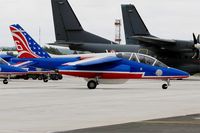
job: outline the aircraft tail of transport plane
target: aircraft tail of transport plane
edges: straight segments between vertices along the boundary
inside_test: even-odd
[[[131,38],[128,37],[135,36],[151,36],[151,35],[142,19],[139,14],[135,7],[136,6],[130,5],[123,5],[121,6],[122,8],[122,12],[124,24],[125,33],[126,41],[127,44],[138,44],[138,42],[135,38],[135,40]]]
[[[161,47],[162,50],[166,50],[174,52],[190,53],[194,53],[195,54],[191,57],[199,59],[200,57],[200,36],[199,34],[197,38],[193,32],[193,40],[183,40],[169,39],[165,39],[157,37],[153,35],[151,35],[142,19],[135,6],[130,4],[128,5],[121,5],[122,10],[122,14],[124,23],[124,27],[126,42],[128,44],[135,45],[142,44],[145,46]]]
[[[67,75],[85,78],[88,83],[87,84],[88,88],[91,89],[95,89],[98,84],[105,83],[110,83],[115,84],[124,83],[129,79],[157,79],[164,80],[168,83],[167,84],[163,84],[162,88],[165,89],[170,85],[169,82],[172,79],[180,79],[189,77],[188,73],[177,69],[171,68],[170,68],[161,62],[154,58],[150,56],[137,53],[116,53],[116,55],[110,55],[103,57],[99,57],[91,58],[83,60],[64,64],[67,66],[63,66],[58,69],[58,72],[62,74]]]
[[[50,58],[50,55],[42,49],[36,41],[25,31],[24,30],[20,25],[16,24],[15,25],[11,25],[10,28],[11,34],[12,32],[13,39],[15,43],[17,50],[19,54],[18,55],[19,58]]]
[[[67,0],[51,0],[53,13],[54,22],[56,41],[59,42],[63,42],[61,41],[68,42],[76,42],[81,43],[79,42],[94,43],[104,43],[108,44],[115,43],[111,41],[103,38],[99,36],[95,35],[84,30],[81,25],[73,10],[69,4]]]

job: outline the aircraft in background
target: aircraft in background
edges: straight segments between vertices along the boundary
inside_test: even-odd
[[[168,65],[179,69],[184,70],[192,74],[199,73],[200,71],[200,53],[199,55],[200,49],[200,36],[199,34],[197,38],[193,33],[193,40],[191,41],[182,40],[168,39],[159,38],[153,35],[151,35],[143,21],[137,10],[134,5],[129,4],[127,5],[123,5],[121,6],[122,10],[124,25],[126,44],[133,45],[137,45],[135,46],[142,45],[147,52],[148,53],[149,48],[153,51],[157,58]]]
[[[107,51],[113,51],[128,52],[139,51],[143,49],[141,45],[136,46],[130,45],[119,45],[109,40],[96,35],[91,33],[84,30],[81,25],[70,5],[67,0],[63,1],[64,0],[51,0],[52,4],[53,15],[56,41],[55,43],[51,43],[48,45],[54,45],[68,47],[72,50],[83,51],[88,51],[96,53],[103,53]]]
[[[5,61],[9,62],[11,58],[15,58],[16,57],[11,55],[5,54],[0,54],[0,58],[4,59]]]
[[[24,62],[20,64],[13,65],[13,66],[11,65],[7,62],[1,58],[0,59],[0,78],[3,79],[4,79],[3,82],[4,84],[8,84],[8,79],[15,78],[17,76],[26,75],[27,73],[27,71],[25,69],[19,68],[26,64],[25,62]]]
[[[150,55],[160,60],[169,66],[183,70],[188,72],[191,74],[200,73],[200,62],[198,58],[198,52],[197,52],[199,40],[198,38],[194,37],[194,41],[182,41],[168,40],[156,38],[152,36],[144,36],[148,31],[146,27],[141,19],[132,18],[136,16],[140,17],[136,10],[129,5],[122,5],[122,9],[123,13],[126,35],[126,39],[127,43],[126,45],[118,45],[111,41],[98,36],[88,32],[83,29],[75,14],[67,0],[63,1],[64,0],[51,0],[52,4],[53,15],[55,32],[56,42],[49,45],[54,45],[68,47],[72,50],[83,51],[88,51],[98,53],[107,51],[130,52],[136,52]],[[137,32],[143,36],[134,37],[134,39],[131,34],[127,34],[128,31],[132,33]],[[139,25],[133,25],[137,23]],[[146,40],[145,42],[142,40]],[[136,22],[133,21],[136,20]]]
[[[55,80],[62,79],[62,75],[55,73],[54,69],[55,70],[61,65],[66,63],[75,61],[80,60],[78,57],[60,58],[51,58],[51,56],[41,48],[37,42],[25,31],[24,30],[20,25],[16,24],[10,26],[10,30],[12,34],[14,42],[15,42],[16,48],[18,52],[18,58],[11,58],[11,60],[10,61],[14,63],[20,62],[29,61],[29,65],[28,67],[38,68],[40,70],[33,70],[35,71],[29,70],[29,74],[34,74],[34,78],[32,79],[40,79],[45,81],[43,82],[47,82],[49,78],[53,80]]]
[[[171,68],[170,68],[161,62],[154,58],[150,56],[142,54],[136,53],[115,53],[115,55],[112,54],[107,56],[90,58],[83,60],[64,64],[67,66],[59,67],[58,72],[62,74],[85,78],[86,81],[88,82],[87,85],[89,89],[95,89],[97,85],[102,84],[120,84],[124,83],[130,79],[158,79],[166,81],[166,84],[163,84],[162,87],[163,89],[167,89],[170,84],[170,80],[173,79],[180,79],[189,77],[188,73],[177,69]]]

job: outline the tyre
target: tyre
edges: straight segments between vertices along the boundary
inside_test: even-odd
[[[38,78],[38,75],[32,75],[32,79],[35,80]]]
[[[91,89],[95,89],[97,85],[97,84],[94,80],[90,80],[87,84],[88,88]]]
[[[26,80],[30,80],[29,79],[28,75],[27,75],[23,77],[25,81]]]
[[[162,87],[162,89],[167,89],[168,87],[168,85],[167,84],[163,84]]]
[[[3,82],[3,84],[8,84],[8,80],[6,79],[4,79]]]
[[[48,81],[48,79],[43,79],[43,82],[47,83]]]
[[[54,80],[58,80],[58,76],[55,74],[51,74],[50,77],[50,79]]]
[[[61,80],[63,79],[63,76],[60,74],[58,74],[58,79]]]
[[[39,75],[41,76],[38,76],[38,80],[42,80],[43,79],[43,75]]]

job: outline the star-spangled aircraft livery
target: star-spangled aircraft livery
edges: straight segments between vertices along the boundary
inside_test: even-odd
[[[20,25],[16,24],[12,25],[11,24],[10,28],[18,53],[19,53],[18,58],[12,58],[12,62],[16,63],[19,62],[29,61],[29,65],[36,68],[40,68],[48,70],[54,70],[58,69],[59,66],[61,66],[66,63],[80,60],[80,58],[79,57],[59,58],[51,58],[51,56],[41,48],[37,42],[26,32],[24,30]],[[57,79],[59,78],[62,79],[62,76],[57,74],[57,76],[55,73],[54,78]],[[45,75],[43,81],[47,81],[47,77]],[[41,71],[41,73],[44,73],[44,71]]]
[[[8,79],[12,78],[14,76],[19,75],[23,75],[27,74],[27,70],[21,68],[19,67],[24,67],[22,66],[26,64],[27,63],[22,63],[14,65],[11,65],[7,62],[1,58],[0,59],[0,78],[1,78],[5,79],[3,81],[4,84],[8,84]]]
[[[47,53],[30,35],[18,24],[14,24],[10,26],[10,30],[12,34],[14,42],[15,42],[16,47],[19,54],[18,55],[19,58],[58,58],[65,58],[80,57],[82,59],[90,57],[106,55],[108,53],[102,53],[92,54],[94,53],[88,54],[83,54],[65,55],[55,55]]]
[[[10,29],[12,33],[12,35],[16,45],[18,53],[18,57],[21,58],[50,58],[50,55],[42,49],[39,46],[38,48],[38,43],[28,34],[24,30],[20,25],[16,24],[17,25],[12,25],[11,24]]]
[[[180,79],[189,77],[188,73],[183,71],[168,67],[153,57],[141,54],[131,53],[104,53],[97,56],[90,56],[90,58],[86,58],[81,60],[81,56],[85,55],[75,55],[78,57],[72,57],[72,59],[76,59],[57,65],[56,70],[61,74],[69,75],[73,76],[82,77],[88,81],[87,85],[89,89],[95,89],[98,84],[103,83],[115,83],[113,84],[125,83],[129,79],[161,79],[166,81],[167,83],[162,86],[163,89],[167,89],[170,84],[170,79]],[[48,55],[35,41],[31,41],[33,40],[23,28],[17,24],[18,25],[11,25],[10,28],[15,42],[17,46],[18,51],[21,52],[20,57],[25,59],[26,61],[32,58],[37,60],[42,59],[41,62],[43,64],[48,63],[48,59],[54,59],[58,60],[61,58],[50,58],[50,56],[42,56],[44,55]],[[25,41],[29,50],[23,46],[20,46],[25,44]],[[26,36],[23,38],[21,38],[23,32]],[[37,50],[44,52],[42,55]],[[41,65],[40,68],[47,68],[45,65],[45,67]],[[34,46],[30,47],[30,45],[34,44]],[[20,40],[26,40],[24,41],[18,41]],[[27,53],[24,56],[23,53]],[[32,57],[29,55],[34,55]],[[60,59],[65,59],[64,57]],[[27,54],[29,58],[27,58]]]

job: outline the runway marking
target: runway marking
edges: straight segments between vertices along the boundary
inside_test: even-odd
[[[155,124],[185,124],[196,125],[200,125],[200,121],[145,121],[141,123]]]

